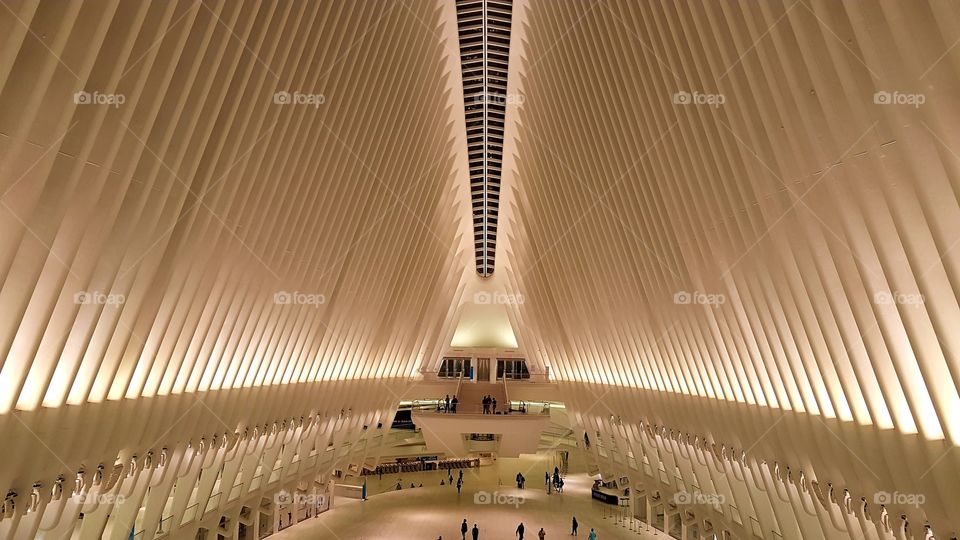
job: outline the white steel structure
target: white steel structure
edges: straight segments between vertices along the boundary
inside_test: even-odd
[[[0,538],[129,538],[261,537],[276,530],[282,492],[327,497],[336,478],[375,465],[399,437],[388,429],[401,401],[448,394],[458,383],[432,381],[465,313],[486,313],[468,304],[502,304],[511,347],[489,346],[488,356],[523,357],[536,382],[518,383],[510,398],[565,402],[578,444],[606,478],[628,478],[632,510],[658,528],[692,538],[953,538],[960,530],[960,203],[960,3],[950,0],[530,0],[490,1],[510,28],[509,77],[495,81],[506,106],[497,182],[471,175],[457,4],[454,0],[1,0],[0,14],[0,390],[1,491]],[[482,243],[476,237],[470,180],[483,187]]]

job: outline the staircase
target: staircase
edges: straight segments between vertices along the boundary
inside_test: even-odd
[[[475,382],[464,381],[460,388],[460,392],[458,395],[458,413],[479,414],[483,413],[482,401],[483,397],[489,395],[497,400],[497,412],[506,412],[509,407],[503,383]]]

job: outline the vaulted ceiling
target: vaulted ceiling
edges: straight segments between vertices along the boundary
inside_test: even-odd
[[[530,367],[581,390],[573,401],[584,416],[613,389],[622,406],[608,413],[668,423],[655,404],[690,398],[709,411],[736,406],[793,414],[886,435],[917,463],[915,477],[957,477],[960,436],[960,302],[960,131],[960,4],[946,0],[846,2],[819,0],[732,2],[599,0],[591,2],[515,1],[512,14],[503,139],[496,179],[485,178],[471,161],[461,44],[454,1],[17,1],[3,1],[0,24],[0,418],[25,412],[266,387],[265,400],[306,384],[359,379],[406,381],[440,362],[471,292],[490,285],[513,296],[506,308]],[[727,433],[721,420],[687,419],[682,429],[747,449],[766,437],[767,417],[737,412]],[[956,529],[957,487],[935,485],[921,519]],[[471,185],[494,185],[499,196],[478,245]],[[29,481],[16,468],[29,460],[27,453],[0,475],[0,490]],[[866,477],[835,482],[865,492],[889,485]],[[821,464],[801,451],[791,458],[813,475]],[[124,450],[146,451],[150,441],[124,441]]]

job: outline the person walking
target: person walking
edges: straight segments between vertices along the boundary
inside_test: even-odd
[[[458,493],[458,495],[460,494],[463,483],[462,477],[460,478],[459,478],[456,485]]]
[[[541,528],[538,533],[538,536],[539,540],[544,540],[546,535],[546,534],[543,528]]]
[[[464,518],[460,528],[462,536],[462,540],[466,540],[466,535],[469,529],[466,518]]]
[[[525,529],[523,523],[521,522],[518,527],[516,531],[516,534],[519,538],[519,540],[523,540],[524,536],[524,531]]]
[[[575,516],[574,516],[572,520],[572,531],[571,535],[577,536],[578,534],[578,522]]]
[[[597,540],[597,535],[594,529],[592,527],[589,535],[588,538],[588,540]]]
[[[515,478],[517,487],[518,489],[521,488],[521,474],[518,472]]]
[[[479,538],[479,530],[477,524],[475,523],[472,529],[472,540],[478,540]]]

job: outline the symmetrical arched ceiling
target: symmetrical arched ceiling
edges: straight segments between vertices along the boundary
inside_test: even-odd
[[[88,517],[82,537],[126,537],[132,527],[150,538],[167,517],[169,493],[177,522],[196,531],[268,492],[249,483],[252,469],[276,463],[293,482],[376,457],[367,427],[388,422],[403,383],[436,366],[449,344],[470,291],[493,287],[513,299],[504,308],[533,372],[548,369],[584,430],[626,448],[619,465],[641,483],[643,465],[661,468],[651,492],[706,483],[680,464],[668,475],[668,431],[743,453],[742,466],[762,478],[801,479],[790,503],[775,502],[770,489],[735,488],[741,523],[722,509],[710,519],[733,530],[755,520],[761,537],[857,537],[868,529],[859,498],[900,487],[925,496],[926,504],[901,509],[919,538],[926,522],[942,537],[957,529],[960,463],[960,336],[960,248],[960,132],[960,4],[947,0],[844,2],[824,0],[739,1],[513,1],[505,109],[494,281],[479,282],[476,263],[492,272],[491,241],[476,254],[461,46],[454,0],[162,1],[4,1],[0,8],[0,427],[18,445],[0,468],[0,488],[13,493],[0,516],[0,534],[33,539],[41,530],[72,531],[81,511]],[[100,464],[112,490],[139,487],[133,471],[152,471],[155,489],[115,508],[42,511],[56,477],[88,476]],[[211,490],[223,465],[246,482],[238,502],[219,501],[190,519],[187,502]],[[850,492],[809,512],[811,479]],[[841,441],[826,451],[776,433],[779,421],[799,434]],[[186,429],[177,425],[197,400],[226,395]],[[136,436],[113,405],[136,408],[138,421],[161,422]],[[63,426],[105,418],[97,443]],[[847,450],[868,472],[831,467],[831,451]],[[23,494],[42,492],[26,513]],[[373,391],[350,381],[384,382]]]

